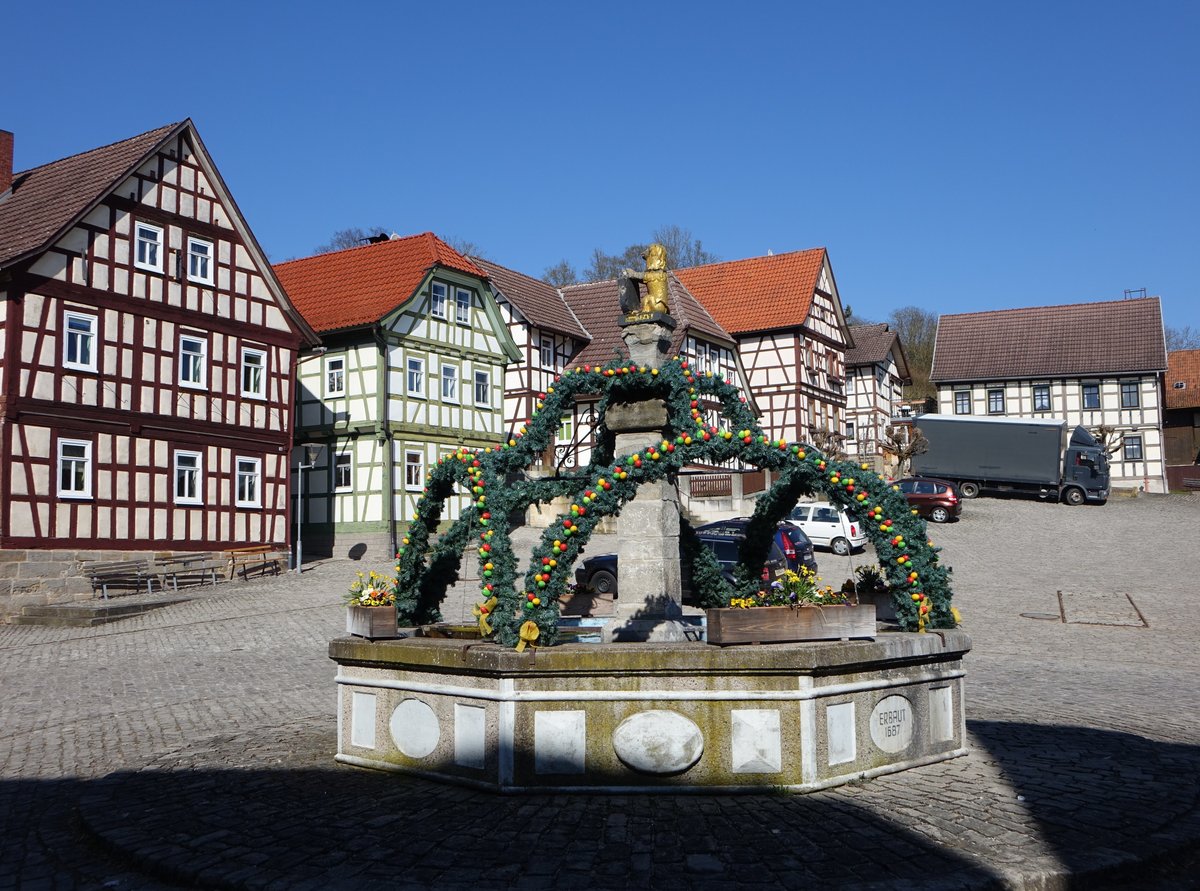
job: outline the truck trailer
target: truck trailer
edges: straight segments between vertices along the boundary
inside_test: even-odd
[[[1075,505],[1087,502],[1102,504],[1108,499],[1110,487],[1109,464],[1104,450],[1082,425],[1073,428],[1064,420],[1011,418],[980,418],[926,414],[910,421],[928,440],[928,451],[912,458],[911,467],[914,474],[941,478],[956,483],[963,498],[973,498],[983,491],[1030,493]]]

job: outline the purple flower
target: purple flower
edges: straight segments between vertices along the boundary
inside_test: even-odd
[[[775,590],[780,590],[783,586],[779,580],[776,580],[771,583],[771,588]]]

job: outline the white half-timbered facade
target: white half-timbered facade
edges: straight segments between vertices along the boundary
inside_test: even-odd
[[[854,345],[846,354],[846,385],[847,405],[843,448],[850,459],[872,463],[876,471],[885,470],[883,438],[892,418],[900,414],[904,385],[911,380],[904,351],[898,335],[890,330],[886,323],[851,326],[850,331]]]
[[[761,413],[761,425],[769,437],[806,442],[814,429],[841,433],[847,412],[845,355],[851,341],[827,252],[823,248],[680,269],[675,274],[725,331],[734,337],[748,386]]]
[[[388,553],[414,514],[430,467],[458,449],[495,447],[508,439],[504,415],[504,369],[519,356],[483,270],[430,233],[402,238],[396,236],[361,247],[279,264],[277,273],[304,316],[322,338],[323,354],[301,361],[298,372],[296,443],[316,442],[325,447],[315,467],[305,472],[302,524],[307,553]],[[456,519],[467,500],[457,495],[445,506],[444,520]]]
[[[1112,487],[1157,492],[1167,491],[1163,434],[1163,378],[1167,365],[1160,299],[1147,298],[940,316],[931,377],[938,390],[938,412],[947,414],[1060,419],[1096,432],[1103,427],[1111,431],[1106,444],[1116,446],[1109,456]]]
[[[549,284],[482,258],[472,257],[472,261],[487,272],[503,318],[519,354],[518,360],[506,367],[504,379],[504,424],[510,437],[532,418],[540,398],[592,339],[559,291]],[[596,421],[592,402],[578,404],[563,417],[553,445],[543,457],[543,464],[547,469],[573,470],[586,464],[590,458],[592,435]]]
[[[289,546],[288,495],[295,362],[299,349],[316,343],[315,335],[294,311],[190,120],[16,174],[0,190],[0,549],[207,551],[250,545]]]

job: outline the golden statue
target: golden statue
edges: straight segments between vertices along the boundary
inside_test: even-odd
[[[645,273],[627,269],[619,278],[619,285],[621,308],[626,314],[669,314],[668,298],[669,284],[667,265],[667,254],[664,245],[655,243],[649,246],[642,256],[646,263]],[[645,281],[647,292],[643,297],[639,292],[636,281]]]

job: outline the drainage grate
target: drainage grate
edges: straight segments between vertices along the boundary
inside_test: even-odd
[[[1149,627],[1130,595],[1122,593],[1091,593],[1065,592],[1061,590],[1057,592],[1063,621],[1070,624],[1081,624],[1134,627]]]

